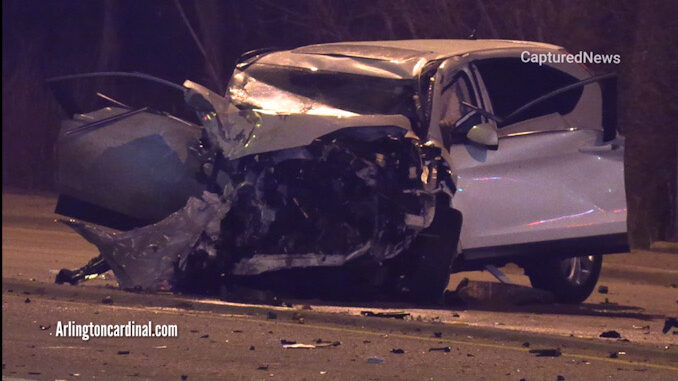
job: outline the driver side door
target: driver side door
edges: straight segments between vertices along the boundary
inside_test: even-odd
[[[551,81],[556,88],[562,80],[576,82],[577,79],[557,70],[519,67],[512,61],[494,61],[490,60],[452,70],[447,74],[454,79],[443,83],[437,98],[442,105],[433,110],[432,119],[438,119],[441,137],[450,154],[454,174],[458,176],[457,191],[451,204],[465,216],[460,241],[463,250],[481,257],[492,256],[506,248],[520,248],[533,243],[561,243],[588,237],[610,239],[626,233],[626,208],[623,175],[623,146],[602,143],[602,128],[572,124],[567,118],[568,107],[575,111],[581,95],[574,92],[564,93],[568,97],[551,102],[511,124],[499,127],[499,145],[496,151],[474,144],[464,138],[465,132],[477,122],[491,122],[476,114],[472,119],[463,120],[465,111],[458,94],[469,94],[467,102],[491,112],[520,107],[518,99],[534,99],[552,90],[538,87],[534,94],[530,93],[529,81]],[[505,82],[486,85],[488,81],[500,81],[507,78]],[[449,112],[458,108],[462,111],[456,116]]]

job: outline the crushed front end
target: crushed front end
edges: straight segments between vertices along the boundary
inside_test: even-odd
[[[222,97],[190,81],[184,82],[186,102],[196,110],[202,124],[202,137],[186,143],[199,168],[196,178],[206,190],[201,197],[190,197],[185,207],[158,222],[124,232],[109,232],[83,223],[69,222],[72,227],[99,248],[104,263],[113,270],[122,288],[161,289],[213,292],[233,277],[254,275],[281,270],[317,267],[339,267],[349,263],[384,264],[406,252],[420,233],[431,225],[436,212],[437,194],[454,188],[440,179],[446,169],[439,149],[423,142],[411,128],[416,109],[412,103],[411,84],[402,81],[371,83],[371,92],[375,110],[389,113],[358,113],[365,102],[342,98],[343,109],[334,104],[320,103],[319,99],[335,99],[346,89],[318,95],[304,107],[297,93],[276,89],[236,71],[229,97]],[[283,98],[297,102],[278,101],[277,105],[296,105],[291,109],[259,109],[256,100],[270,101]],[[96,271],[107,269],[99,260]],[[258,87],[247,86],[249,80]]]

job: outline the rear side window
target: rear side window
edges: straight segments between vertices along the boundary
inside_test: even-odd
[[[578,82],[576,78],[557,69],[548,66],[522,62],[519,58],[493,58],[474,62],[482,78],[493,106],[494,113],[501,117],[505,117],[520,107],[537,98],[559,88]],[[534,106],[511,120],[510,124],[553,113],[568,114],[574,109],[583,92],[582,86],[563,93]]]

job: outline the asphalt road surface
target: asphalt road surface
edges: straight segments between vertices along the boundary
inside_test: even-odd
[[[131,293],[118,290],[112,273],[76,286],[52,284],[57,269],[79,267],[97,254],[96,249],[63,225],[54,222],[54,196],[3,193],[2,277],[3,379],[79,380],[90,379],[230,379],[300,379],[436,380],[440,379],[535,380],[602,380],[678,380],[678,328],[661,333],[667,318],[678,316],[678,244],[660,243],[653,250],[606,256],[600,285],[607,286],[607,293],[596,292],[584,303],[575,307],[548,303],[542,294],[526,287],[501,285],[485,272],[454,274],[449,287],[453,290],[464,276],[470,279],[467,304],[445,304],[430,306],[380,302],[341,303],[322,300],[285,300],[285,306],[212,299],[182,295]],[[71,321],[81,324],[124,324],[128,322],[177,325],[178,337],[91,338],[57,337],[59,323],[66,324]],[[362,312],[407,312],[403,319],[362,316]],[[529,284],[518,268],[509,267],[505,270],[517,285]],[[600,338],[601,332],[616,331],[620,337]],[[284,347],[291,341],[314,348]],[[251,293],[250,298],[266,300],[266,294]]]

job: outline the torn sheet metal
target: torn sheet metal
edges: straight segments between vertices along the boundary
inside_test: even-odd
[[[216,194],[205,192],[201,198],[190,197],[185,207],[157,223],[125,232],[110,232],[94,226],[71,220],[63,221],[98,248],[101,254],[113,271],[121,288],[152,290],[171,288],[175,277],[175,268],[186,261],[186,257],[192,252],[202,235],[213,243],[219,235],[219,223],[229,210],[230,202],[221,200]]]

